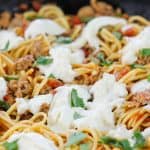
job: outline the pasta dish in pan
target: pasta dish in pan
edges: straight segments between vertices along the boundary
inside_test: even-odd
[[[55,5],[50,4],[44,5],[37,10],[28,10],[21,14],[17,14],[13,17],[7,12],[2,12],[0,23],[1,28],[0,33],[0,150],[99,150],[150,150],[150,21],[141,16],[129,16],[118,9],[114,9],[108,4],[91,0],[90,5],[80,9],[76,15],[66,15],[60,8]]]

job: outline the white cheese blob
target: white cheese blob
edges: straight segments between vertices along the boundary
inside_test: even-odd
[[[150,104],[148,104],[144,106],[144,109],[147,109],[145,110],[150,111]]]
[[[130,38],[130,39],[126,46],[121,50],[122,56],[121,60],[123,64],[130,64],[134,63],[137,59],[137,56],[136,56],[140,49],[145,48],[150,48],[150,27],[145,27],[144,30],[135,37],[131,38],[133,39]]]
[[[128,139],[132,138],[133,135],[133,131],[132,130],[128,130],[125,126],[126,125],[119,125],[117,126],[113,129],[109,131],[107,135],[114,138],[119,139]]]
[[[144,80],[138,81],[138,82],[132,85],[131,89],[131,93],[134,94],[140,92],[142,92],[146,90],[150,89],[150,82],[146,79]]]
[[[41,135],[37,133],[32,132],[28,132],[28,133],[23,132],[21,133],[16,133],[11,136],[8,140],[8,142],[12,142],[17,140],[18,148],[18,150],[58,150],[58,148],[57,148],[52,140],[48,139]]]
[[[99,17],[95,18],[88,23],[83,30],[80,37],[75,40],[75,41],[70,44],[66,45],[67,46],[72,49],[78,49],[82,47],[87,43],[92,47],[96,49],[97,50],[99,50],[100,42],[99,38],[97,36],[98,31],[103,27],[110,25],[122,24],[124,25],[126,24],[126,20],[124,19],[119,18],[115,17],[106,16],[104,17]]]
[[[49,19],[37,19],[33,21],[32,21],[30,25],[28,27],[25,32],[25,38],[33,38],[37,36],[38,35],[42,34],[46,35],[44,34],[53,35],[59,35],[65,32],[66,30],[61,26],[55,22]]]
[[[13,31],[7,30],[1,30],[0,33],[0,51],[1,51],[7,47],[7,50],[9,50],[16,47],[22,42],[25,40],[21,37],[16,35],[17,34]]]
[[[3,77],[0,77],[0,101],[4,99],[3,98],[7,93],[7,83]]]
[[[64,81],[65,82],[69,82],[73,81],[73,80],[77,75],[77,74],[72,68],[72,64],[78,63],[82,63],[84,59],[84,56],[83,51],[79,50],[75,52],[71,52],[71,50],[67,48],[63,47],[55,47],[50,50],[50,54],[53,60],[52,64],[46,65],[39,65],[39,68],[42,73],[46,76],[48,77],[51,73],[52,74],[58,79],[60,79]]]
[[[97,105],[97,103],[100,103],[105,102],[111,105],[112,107],[119,106],[124,102],[124,98],[128,93],[126,89],[126,88],[125,84],[121,83],[116,81],[115,76],[110,74],[104,73],[103,76],[103,78],[96,82],[91,88],[90,92],[93,94],[94,98],[95,105]]]
[[[142,133],[142,134],[145,138],[149,138],[150,136],[150,127],[146,128]]]
[[[46,94],[48,95],[39,95],[34,97],[34,98],[27,100],[23,98],[18,98],[16,99],[17,105],[17,110],[18,114],[21,114],[19,115],[26,113],[24,112],[28,111],[34,114],[38,113],[40,110],[42,105],[47,104],[45,105],[50,105],[50,104],[52,100],[52,95],[50,94]]]
[[[68,129],[72,127],[73,123],[73,116],[75,111],[83,108],[72,108],[71,105],[71,93],[72,89],[76,89],[77,91],[78,96],[83,99],[85,105],[87,105],[88,102],[87,102],[90,97],[91,97],[86,86],[74,85],[67,85],[59,87],[56,90],[56,94],[54,95],[53,100],[51,105],[51,109],[49,110],[48,117],[48,124],[50,128],[56,132],[63,132],[63,133],[68,130]]]

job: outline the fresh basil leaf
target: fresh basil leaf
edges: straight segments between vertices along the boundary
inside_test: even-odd
[[[20,78],[16,75],[5,75],[4,77],[7,81],[14,80],[18,80]]]
[[[124,150],[133,150],[133,149],[130,144],[128,140],[126,139],[119,141],[119,143],[118,147],[120,147]]]
[[[150,56],[150,48],[144,48],[140,50],[140,54],[143,56]]]
[[[55,76],[52,74],[51,74],[47,77],[49,78],[51,78],[55,79]]]
[[[84,140],[87,136],[85,133],[79,132],[75,132],[77,133],[74,133],[70,135],[66,144],[66,147],[68,147],[79,143]]]
[[[10,106],[7,102],[0,100],[0,109],[7,111],[8,110]]]
[[[86,144],[81,144],[80,146],[80,150],[90,150],[91,148],[91,147],[90,143],[84,143]]]
[[[71,107],[80,107],[84,108],[85,106],[83,99],[79,97],[76,89],[72,89],[71,94]]]
[[[72,39],[69,37],[64,37],[62,36],[57,38],[57,43],[63,44],[67,44],[72,42]]]
[[[77,112],[75,112],[73,116],[74,120],[81,118],[83,117]]]
[[[87,23],[93,19],[95,17],[81,17],[80,19],[82,23]]]
[[[140,64],[132,64],[129,66],[133,69],[140,68],[140,69],[144,69],[144,66]]]
[[[114,31],[113,34],[118,40],[122,40],[123,36],[121,33],[121,32]]]
[[[147,79],[150,83],[150,74],[147,78]]]
[[[135,140],[134,148],[141,148],[145,146],[145,141],[146,143],[145,139],[141,133],[142,132],[136,131],[135,131],[133,136],[133,140],[134,138]]]
[[[17,142],[19,140],[16,140],[12,142],[6,142],[2,145],[4,146],[6,150],[19,150]]]
[[[53,61],[53,59],[51,58],[46,57],[42,56],[41,56],[39,57],[38,57],[35,63],[37,65],[48,65],[52,63]]]
[[[8,50],[10,43],[9,39],[6,44],[2,50],[4,51]]]
[[[103,136],[102,138],[101,136],[100,142],[105,144],[112,145],[115,147],[118,147],[123,149],[124,150],[133,150],[131,146],[130,145],[129,141],[127,140],[118,140],[114,138],[107,136]]]
[[[109,66],[114,62],[107,60],[105,60],[104,55],[103,53],[99,53],[97,56],[97,57],[99,60],[101,65],[104,66]]]

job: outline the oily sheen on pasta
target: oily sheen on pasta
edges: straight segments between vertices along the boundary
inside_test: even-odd
[[[11,18],[7,29],[0,30],[0,150],[98,150],[133,150],[137,149],[146,150],[150,150],[150,21],[141,16],[130,16],[122,13],[119,9],[115,10],[108,4],[91,0],[91,4],[80,9],[77,15],[70,15],[66,14],[58,7],[52,4],[44,5],[37,11],[30,10]],[[19,16],[19,23],[17,21]]]

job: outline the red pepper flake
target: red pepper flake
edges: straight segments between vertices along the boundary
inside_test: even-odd
[[[56,79],[49,79],[47,83],[51,88],[56,88],[60,86],[61,86],[65,85],[60,81]]]

